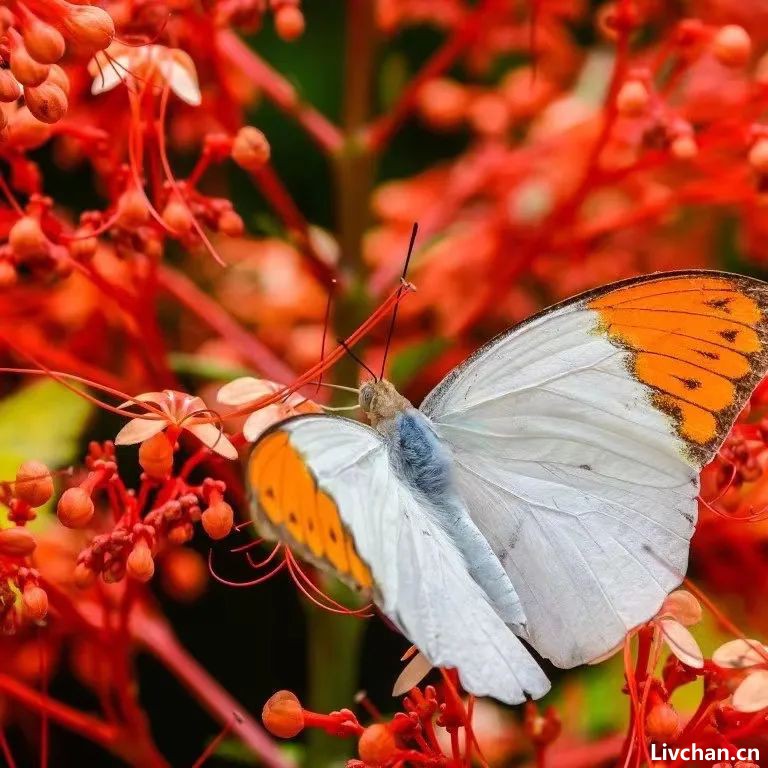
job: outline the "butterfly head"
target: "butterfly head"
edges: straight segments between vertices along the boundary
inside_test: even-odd
[[[391,420],[402,410],[411,407],[411,403],[396,390],[392,383],[384,379],[366,381],[360,388],[359,403],[361,408],[369,418],[371,425],[375,427],[379,424]]]

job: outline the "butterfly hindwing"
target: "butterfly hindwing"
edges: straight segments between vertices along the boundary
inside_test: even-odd
[[[698,471],[714,454],[755,385],[766,372],[765,336],[768,287],[750,278],[705,272],[650,276],[608,287],[551,308],[491,342],[453,372],[426,399],[422,408],[453,453],[459,490],[474,520],[502,562],[522,602],[528,622],[526,636],[538,651],[564,668],[595,659],[619,644],[628,630],[651,617],[684,574],[697,511]]]

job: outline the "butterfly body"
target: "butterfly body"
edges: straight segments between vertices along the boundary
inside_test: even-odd
[[[560,668],[596,660],[620,644],[631,629],[650,619],[684,576],[696,521],[699,470],[716,452],[753,389],[768,370],[768,286],[750,278],[715,272],[681,272],[646,276],[584,294],[552,308],[495,338],[447,376],[417,409],[386,381],[369,382],[360,389],[360,404],[371,426],[336,417],[309,414],[278,424],[256,443],[248,464],[255,519],[267,521],[274,535],[373,595],[381,609],[435,666],[455,666],[467,691],[513,703],[545,694],[549,684],[518,636]]]
[[[421,499],[425,510],[443,530],[466,562],[469,574],[484,591],[489,601],[505,622],[518,628],[524,624],[525,618],[518,596],[501,563],[474,522],[456,487],[453,461],[448,448],[437,435],[428,418],[415,408],[407,407],[397,413],[391,424],[383,429],[388,438],[389,461],[396,475],[402,478],[415,495]],[[392,386],[384,380],[367,386]],[[385,424],[379,420],[380,429]]]

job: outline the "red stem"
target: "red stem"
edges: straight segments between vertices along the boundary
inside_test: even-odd
[[[390,112],[376,120],[365,132],[364,143],[370,151],[378,152],[383,149],[403,122],[414,108],[420,91],[425,83],[445,72],[470,45],[477,40],[481,33],[488,13],[499,6],[498,0],[482,0],[477,6],[457,27],[452,34],[416,75],[411,80]]]
[[[253,751],[267,768],[293,768],[293,764],[282,754],[259,725],[249,716],[241,711],[240,706],[187,652],[179,643],[169,627],[162,620],[143,611],[137,605],[132,613],[130,627],[134,640],[142,645],[183,682],[196,697],[202,706],[222,724],[231,723],[231,731],[239,737],[243,743]]]
[[[0,673],[0,691],[13,698],[32,709],[49,716],[54,720],[65,727],[76,732],[88,739],[111,749],[115,747],[120,735],[120,730],[116,727],[105,723],[38,692],[28,687],[16,679],[8,675]]]
[[[251,364],[267,377],[277,381],[293,381],[297,375],[264,344],[246,330],[213,299],[197,287],[188,277],[165,265],[161,265],[158,270],[158,284],[178,300],[224,338]]]
[[[313,246],[311,241],[308,223],[279,177],[270,165],[266,165],[252,174],[253,179],[266,199],[283,221],[288,228],[295,231],[299,237],[300,250],[313,274],[327,286],[334,285],[335,272],[329,264],[321,258]]]

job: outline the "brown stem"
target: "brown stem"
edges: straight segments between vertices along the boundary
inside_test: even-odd
[[[192,692],[203,707],[219,722],[224,725],[231,724],[231,731],[250,749],[258,756],[262,764],[268,768],[293,768],[293,764],[281,753],[262,728],[247,714],[242,711],[238,702],[225,691],[188,653],[179,643],[169,626],[159,618],[150,614],[136,606],[132,612],[130,628],[134,640],[152,654]]]

